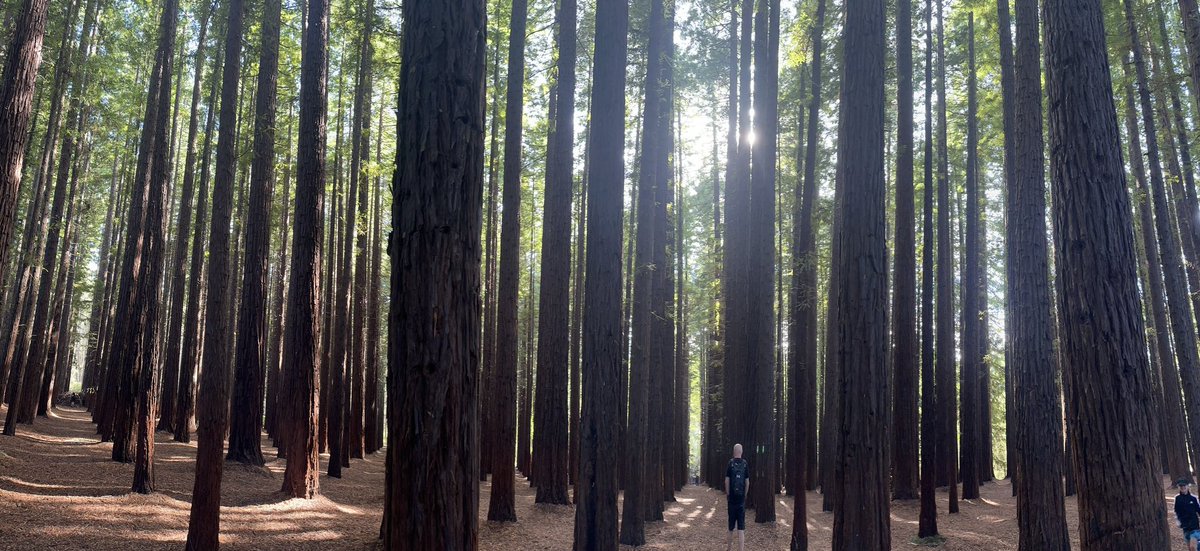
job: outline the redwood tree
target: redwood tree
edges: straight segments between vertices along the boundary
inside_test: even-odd
[[[1068,402],[1074,406],[1068,421],[1074,431],[1076,451],[1072,458],[1079,489],[1079,527],[1083,550],[1167,548],[1167,528],[1162,509],[1162,493],[1156,472],[1150,415],[1151,379],[1145,351],[1145,336],[1137,300],[1137,277],[1131,217],[1107,58],[1102,5],[1099,0],[1048,0],[1043,4],[1046,62],[1053,210],[1059,311],[1063,320],[1061,338]]]
[[[502,214],[499,255],[495,373],[494,395],[491,400],[493,411],[492,419],[495,435],[490,465],[493,476],[487,520],[516,521],[514,490],[515,410],[517,395],[518,328],[517,310],[520,263],[520,200],[521,154],[526,32],[528,0],[513,0],[510,26],[505,123]]]
[[[917,401],[919,385],[917,337],[915,320],[916,306],[915,217],[914,195],[912,27],[911,0],[896,0],[897,128],[895,199],[896,219],[895,232],[895,280],[893,314],[893,337],[892,364],[894,385],[892,442],[892,499],[913,499],[917,497],[918,457],[918,420]]]
[[[576,484],[574,542],[576,551],[612,551],[618,548],[617,492],[617,447],[612,444],[618,436],[619,374],[624,353],[620,342],[612,337],[621,334],[622,263],[621,257],[624,186],[624,118],[594,115],[625,112],[625,102],[628,2],[620,0],[596,0],[596,35],[591,96],[591,120],[588,144],[586,273],[584,277],[583,349],[582,388],[587,399],[582,401],[580,428],[580,469]]]
[[[533,459],[537,477],[536,503],[569,504],[568,485],[568,381],[570,330],[569,313],[572,203],[575,111],[577,8],[575,0],[561,0],[557,12],[557,76],[555,100],[557,104],[547,154],[548,162],[544,206],[538,324],[535,410],[534,414]]]
[[[391,211],[395,226],[391,247],[393,291],[389,313],[389,387],[390,411],[389,450],[405,450],[389,454],[383,537],[387,549],[473,549],[477,546],[478,492],[477,405],[481,315],[479,269],[483,174],[483,113],[485,49],[485,4],[480,0],[418,0],[405,3],[400,85],[397,156],[393,186],[398,192]]]
[[[841,246],[835,259],[842,282],[838,300],[839,318],[832,344],[837,350],[842,377],[836,389],[841,396],[836,425],[843,436],[838,439],[834,477],[839,497],[834,504],[833,545],[834,550],[883,549],[891,546],[886,438],[877,423],[888,415],[887,331],[886,212],[884,165],[884,65],[886,54],[884,2],[880,0],[849,0],[842,39],[844,66],[856,68],[842,75],[839,129],[838,179],[843,189]]]
[[[303,45],[297,153],[297,176],[292,249],[280,392],[282,432],[287,456],[282,492],[292,497],[313,498],[318,491],[317,395],[318,387],[321,283],[319,277],[321,263],[323,224],[322,216],[325,186],[329,7],[329,0],[308,0]]]
[[[1006,198],[1006,318],[1013,321],[1007,325],[1010,370],[1016,408],[1012,456],[1017,501],[1018,539],[1020,549],[1065,551],[1070,548],[1064,506],[1062,433],[1060,396],[1054,350],[1054,322],[1052,314],[1048,265],[1041,74],[1037,0],[1016,0],[1014,10],[1017,22],[1013,77],[1012,126],[1006,125],[1006,134],[1013,134],[1012,160],[1005,159],[1011,170]]]
[[[0,166],[0,255],[0,281],[7,281],[8,253],[20,188],[24,157],[29,137],[29,130],[36,79],[42,59],[41,50],[46,25],[49,0],[23,0],[19,14],[12,27],[13,31],[6,54],[4,70],[0,87]]]
[[[227,460],[260,466],[264,464],[261,446],[267,329],[268,262],[270,243],[270,213],[275,175],[276,111],[281,0],[267,0],[263,5],[261,45],[256,93],[253,143],[254,153],[251,169],[249,201],[247,207],[241,294],[239,303],[232,410]]]
[[[208,290],[204,316],[204,339],[197,419],[197,458],[187,542],[189,550],[217,549],[219,545],[220,488],[223,468],[224,437],[228,426],[228,364],[231,338],[230,227],[233,188],[235,184],[236,159],[235,140],[242,41],[244,26],[244,1],[230,0],[227,6],[226,30],[215,172],[213,184],[212,215],[209,231],[207,276]]]

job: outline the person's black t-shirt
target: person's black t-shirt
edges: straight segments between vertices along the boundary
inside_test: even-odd
[[[1200,530],[1200,518],[1197,517],[1200,512],[1200,503],[1194,495],[1180,493],[1175,497],[1174,504],[1175,511],[1180,528],[1186,533],[1196,530]]]
[[[726,477],[729,479],[730,486],[727,498],[730,504],[744,504],[746,496],[746,485],[749,479],[750,475],[748,464],[743,458],[732,458],[727,467]]]

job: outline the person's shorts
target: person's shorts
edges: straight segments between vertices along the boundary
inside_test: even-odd
[[[732,532],[735,528],[738,530],[745,530],[745,508],[744,504],[728,504],[728,530]]]
[[[1200,541],[1200,530],[1193,530],[1189,531],[1185,531],[1184,534],[1185,543],[1189,543],[1193,540]]]

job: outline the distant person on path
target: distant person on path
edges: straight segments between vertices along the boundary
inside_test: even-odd
[[[737,531],[739,551],[744,551],[745,527],[745,501],[750,487],[749,474],[749,467],[747,461],[742,458],[743,449],[741,444],[735,444],[733,451],[733,456],[728,465],[725,478],[725,491],[727,495],[729,536],[727,546],[727,551],[732,551],[735,528]]]
[[[1190,491],[1190,481],[1186,478],[1180,478],[1176,484],[1180,493],[1174,498],[1174,508],[1178,523],[1183,532],[1188,551],[1197,551],[1197,544],[1200,540],[1200,502]]]

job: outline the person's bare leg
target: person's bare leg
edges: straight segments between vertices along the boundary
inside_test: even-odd
[[[738,530],[739,551],[744,551],[745,547],[744,548],[745,530]]]
[[[731,530],[728,532],[727,545],[727,551],[732,551],[732,548],[734,536],[735,531]],[[1196,551],[1194,550],[1188,550],[1191,551]]]

